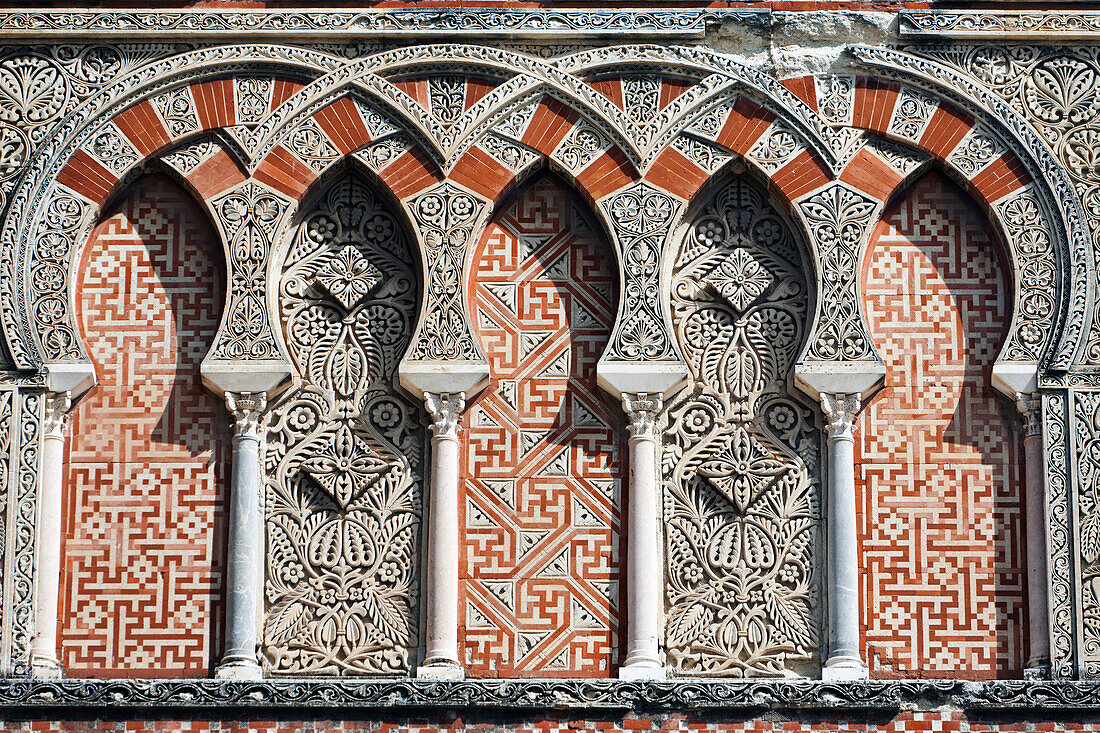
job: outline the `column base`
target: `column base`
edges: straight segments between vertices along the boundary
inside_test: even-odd
[[[667,679],[666,669],[664,667],[651,664],[636,663],[620,667],[618,675],[619,679],[625,681],[663,681]]]
[[[35,679],[51,680],[62,679],[64,676],[64,670],[56,659],[32,658],[31,665],[31,677]]]
[[[1024,680],[1032,681],[1049,680],[1051,676],[1050,660],[1046,658],[1042,658],[1029,662],[1023,673]]]
[[[869,675],[867,668],[860,659],[851,657],[830,658],[822,669],[821,680],[826,681],[852,681],[867,680]]]
[[[240,680],[251,681],[263,679],[263,671],[259,664],[251,661],[241,660],[224,662],[217,667],[215,671],[215,678],[229,680]]]
[[[465,679],[465,673],[463,667],[457,664],[445,662],[440,662],[436,663],[430,663],[417,667],[416,676],[419,679],[436,680],[461,680]]]

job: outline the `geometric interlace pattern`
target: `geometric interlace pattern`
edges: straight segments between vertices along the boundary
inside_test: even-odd
[[[993,390],[989,376],[1011,316],[1008,283],[981,214],[960,189],[931,172],[885,213],[872,238],[864,269],[864,297],[870,328],[887,369],[885,386],[861,413],[856,430],[858,500],[860,504],[861,590],[867,659],[873,676],[970,677],[1019,677],[1022,667],[1025,607],[1022,513],[1022,449],[1013,407]]]
[[[61,663],[73,676],[205,676],[219,648],[222,616],[228,445],[227,415],[202,386],[198,367],[217,329],[223,305],[223,260],[219,244],[198,207],[171,181],[158,177],[143,179],[93,233],[87,247],[77,299],[87,345],[100,383],[74,409],[63,501],[63,563],[60,614]]]
[[[622,560],[621,541],[622,412],[604,398],[596,382],[596,365],[614,321],[618,287],[612,255],[569,194],[551,180],[541,180],[495,218],[476,249],[470,301],[477,334],[491,368],[491,384],[464,413],[465,452],[462,490],[461,641],[468,673],[477,676],[610,676],[618,659]]]

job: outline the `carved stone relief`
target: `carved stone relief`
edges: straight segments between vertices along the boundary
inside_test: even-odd
[[[415,663],[418,640],[418,576],[425,435],[420,423],[421,407],[396,392],[392,379],[410,338],[419,298],[417,267],[403,228],[357,175],[345,175],[300,217],[287,248],[280,288],[280,315],[296,376],[292,387],[270,410],[266,454],[267,602],[262,645],[268,669],[275,674],[402,675]]]
[[[818,647],[819,609],[818,555],[820,468],[820,434],[816,411],[793,399],[786,386],[803,339],[808,306],[808,294],[799,248],[786,221],[774,210],[762,188],[739,176],[723,186],[695,218],[673,264],[672,312],[675,331],[694,383],[668,405],[663,464],[667,563],[667,650],[670,666],[679,674],[754,677],[811,671]]]

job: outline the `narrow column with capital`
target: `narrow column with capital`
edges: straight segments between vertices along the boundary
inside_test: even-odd
[[[425,405],[432,418],[432,450],[429,505],[427,521],[426,653],[424,663],[418,670],[418,677],[442,679],[460,679],[464,676],[458,652],[459,596],[459,457],[458,420],[465,406],[465,393],[451,394],[425,392]]]
[[[851,680],[867,678],[867,669],[860,655],[859,634],[857,523],[855,493],[854,440],[852,429],[853,420],[861,405],[859,394],[831,394],[821,393],[821,406],[827,420],[828,465],[827,538],[827,560],[828,652],[822,675],[825,680]]]
[[[215,674],[220,679],[261,679],[262,671],[257,658],[259,634],[262,541],[260,507],[260,470],[261,418],[266,406],[266,392],[225,392],[226,404],[234,418],[233,455],[227,576],[226,648]]]
[[[68,412],[71,406],[70,393],[47,393],[45,404],[45,421],[43,433],[41,494],[38,506],[35,623],[35,634],[31,644],[31,664],[33,677],[45,679],[58,679],[64,674],[57,655],[58,606],[61,554],[61,527],[65,433]]]
[[[1024,434],[1025,474],[1024,494],[1029,630],[1029,649],[1024,675],[1031,679],[1044,679],[1050,676],[1050,633],[1048,621],[1047,588],[1047,554],[1041,425],[1041,397],[1038,392],[1017,394],[1017,406],[1021,415]]]
[[[623,394],[622,404],[628,418],[630,465],[629,480],[627,554],[627,656],[619,672],[620,679],[665,679],[665,670],[660,657],[659,647],[663,632],[662,607],[663,570],[661,564],[658,495],[658,423],[663,404],[661,398],[643,393]]]

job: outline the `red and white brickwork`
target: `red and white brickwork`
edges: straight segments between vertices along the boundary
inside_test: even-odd
[[[465,448],[462,494],[461,638],[468,673],[477,676],[609,676],[617,659],[621,563],[620,481],[624,471],[620,411],[603,397],[596,383],[596,364],[614,320],[617,287],[612,253],[590,227],[573,198],[555,183],[545,179],[526,191],[491,223],[475,251],[470,303],[477,334],[491,367],[491,384],[464,413]]]
[[[861,715],[846,716],[809,713],[792,718],[777,714],[764,718],[753,718],[738,714],[691,717],[676,714],[645,716],[579,718],[566,713],[525,717],[520,722],[513,716],[499,718],[470,714],[430,717],[426,716],[340,719],[328,718],[209,718],[195,719],[146,717],[126,720],[118,719],[14,720],[0,721],[0,730],[22,733],[121,733],[132,731],[179,733],[218,731],[260,733],[288,733],[292,731],[337,731],[344,733],[469,733],[488,731],[496,733],[574,733],[578,731],[597,731],[611,733],[631,731],[722,733],[795,733],[801,731],[876,733],[1072,733],[1100,730],[1100,722],[1094,717],[1046,720],[1028,719],[969,718],[957,710],[903,712],[892,718]]]
[[[166,178],[145,178],[94,231],[87,246],[78,290],[78,306],[88,350],[95,363],[99,384],[74,410],[65,484],[62,587],[59,628],[61,663],[72,676],[205,676],[220,649],[219,629],[223,613],[224,513],[228,452],[225,410],[203,389],[198,368],[218,326],[223,304],[223,258],[216,238],[198,206]]]
[[[1007,275],[979,211],[957,187],[931,172],[886,211],[871,240],[863,270],[863,291],[871,333],[887,367],[886,384],[861,413],[856,430],[863,620],[867,660],[873,676],[993,678],[1020,676],[1024,651],[1025,605],[1022,512],[1022,452],[1013,410],[991,387],[990,372],[1011,316]]]

